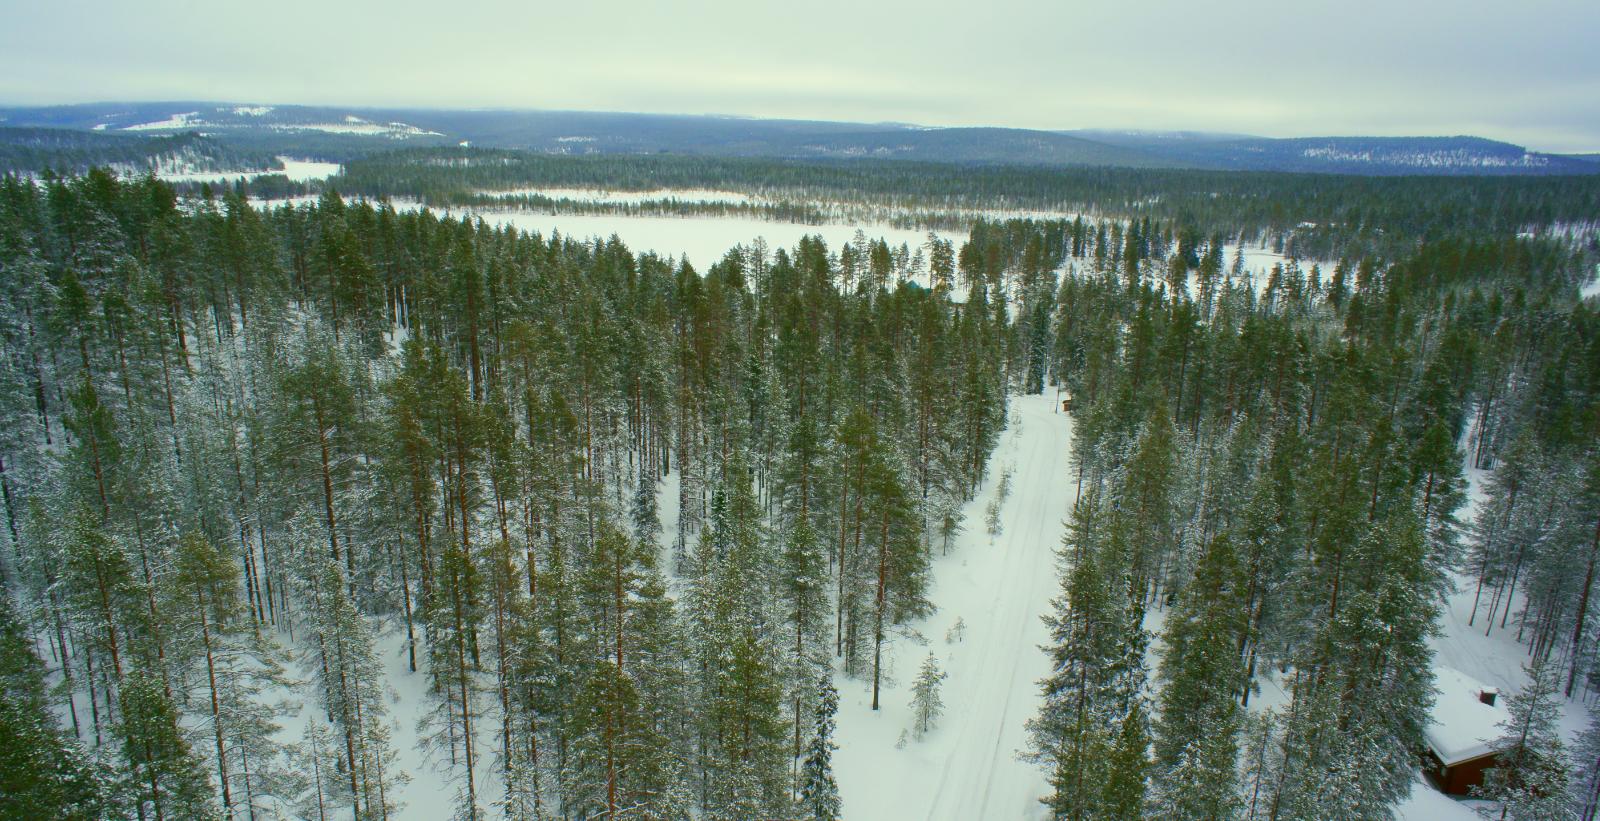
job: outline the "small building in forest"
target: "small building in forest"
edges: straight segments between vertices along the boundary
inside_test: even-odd
[[[1485,771],[1496,766],[1499,752],[1495,745],[1503,732],[1500,725],[1509,715],[1496,690],[1453,668],[1436,666],[1433,670],[1437,693],[1429,723],[1424,733],[1426,746],[1422,768],[1443,793],[1454,795],[1469,795],[1473,787],[1482,784]]]

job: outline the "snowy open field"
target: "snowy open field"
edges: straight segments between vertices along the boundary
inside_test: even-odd
[[[327,178],[339,173],[341,166],[337,163],[277,157],[282,164],[282,169],[245,170],[222,172],[197,172],[179,168],[157,170],[156,177],[168,182],[206,182],[215,184],[233,181],[242,178],[252,179],[263,175],[282,174],[292,182],[303,182]]]
[[[695,217],[651,216],[617,214],[554,214],[525,210],[478,208],[434,209],[449,216],[480,218],[493,225],[508,225],[547,237],[554,232],[584,240],[617,236],[636,254],[649,251],[674,259],[685,258],[701,273],[721,259],[736,243],[748,246],[757,238],[764,239],[769,250],[794,248],[803,236],[820,235],[832,251],[853,240],[858,229],[869,239],[883,239],[893,247],[905,244],[914,249],[925,245],[929,231],[897,228],[887,224],[868,222],[843,222],[817,225],[729,216]],[[940,238],[953,242],[957,248],[968,239],[965,232],[933,231]],[[265,208],[316,200],[311,197],[299,197],[288,200],[259,201]],[[416,201],[394,200],[392,204],[397,210],[416,210],[423,206]]]
[[[479,218],[496,225],[507,225],[548,236],[553,232],[584,239],[617,236],[635,253],[650,251],[675,259],[683,257],[702,273],[737,244],[749,245],[757,236],[764,239],[769,249],[792,249],[804,235],[819,235],[832,251],[853,240],[858,229],[869,239],[884,239],[892,248],[904,244],[914,249],[924,246],[929,232],[959,247],[969,238],[966,231],[906,229],[881,221],[854,219],[845,214],[820,225],[737,216],[672,216],[613,213],[585,214],[559,214],[527,209],[493,208],[439,208],[438,213]],[[535,194],[590,203],[628,204],[675,198],[685,202],[758,202],[752,195],[705,189],[659,189],[647,192],[609,192],[592,189],[532,188],[488,193]],[[1290,258],[1260,245],[1231,243],[1224,246],[1224,264],[1231,267],[1236,253],[1242,251],[1244,269],[1259,290],[1264,289],[1272,266],[1289,264]],[[1073,219],[1077,213],[992,211],[971,213],[991,217],[1024,217],[1044,219]],[[260,202],[264,207],[315,201],[315,197],[301,197]],[[390,201],[398,210],[416,210],[424,207],[416,200],[397,199]],[[1331,264],[1322,263],[1324,277],[1331,275]],[[1313,261],[1301,261],[1302,268],[1308,272]]]
[[[483,191],[485,195],[503,197],[540,196],[558,200],[566,199],[576,202],[611,205],[634,205],[650,201],[672,200],[689,203],[745,204],[766,201],[766,198],[740,192],[705,189],[656,189],[644,191],[615,191],[595,189],[536,187],[503,190]]]
[[[896,228],[881,224],[835,224],[813,225],[734,217],[705,217],[626,216],[611,214],[544,214],[522,211],[481,210],[469,212],[493,223],[511,225],[523,230],[536,231],[548,236],[555,231],[580,238],[618,236],[636,253],[647,250],[672,257],[685,256],[697,270],[703,272],[723,257],[734,244],[748,245],[757,237],[764,238],[769,249],[792,249],[804,235],[820,235],[834,251],[851,240],[859,227],[870,239],[881,238],[896,248],[903,243],[915,249],[925,244],[928,232]],[[959,246],[967,236],[953,232],[933,232]]]

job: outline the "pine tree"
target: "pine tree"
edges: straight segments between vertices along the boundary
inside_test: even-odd
[[[870,464],[866,489],[874,521],[866,523],[868,544],[875,548],[873,562],[876,578],[872,610],[873,664],[873,709],[878,709],[883,666],[882,651],[888,627],[926,612],[928,605],[924,597],[927,581],[927,557],[922,547],[919,523],[910,508],[901,474],[897,466],[890,463],[888,454],[881,452]]]
[[[913,720],[913,734],[919,741],[934,728],[943,713],[944,707],[939,695],[940,685],[948,675],[941,671],[934,655],[930,652],[924,661],[912,686],[913,697],[911,705]]]
[[[792,642],[788,642],[788,677],[792,708],[793,740],[792,755],[797,759],[801,754],[801,732],[810,684],[818,669],[826,667],[826,650],[827,570],[822,553],[823,549],[809,523],[802,518],[790,532],[784,543],[778,589],[783,599],[785,615],[793,634]]]
[[[357,430],[356,385],[340,351],[314,328],[309,330],[298,363],[280,370],[277,387],[280,401],[275,410],[272,451],[301,497],[307,516],[321,525],[333,560],[344,564],[347,575],[355,577],[356,556],[346,527],[341,527],[342,493],[354,468],[351,455]]]
[[[1230,537],[1222,534],[1207,547],[1178,608],[1169,617],[1166,636],[1167,651],[1161,662],[1161,709],[1155,736],[1155,805],[1164,817],[1179,819],[1210,819],[1232,817],[1238,810],[1236,763],[1239,723],[1237,694],[1243,675],[1237,642],[1243,628],[1243,613],[1239,603],[1240,574]]]
[[[1159,402],[1151,409],[1149,417],[1129,459],[1120,489],[1119,506],[1130,515],[1131,575],[1129,597],[1141,599],[1149,595],[1161,580],[1157,576],[1159,568],[1170,565],[1176,546],[1175,495],[1177,447],[1169,413],[1164,403]]]
[[[582,689],[572,705],[574,714],[570,727],[576,748],[568,766],[582,783],[574,804],[607,816],[630,813],[670,816],[679,811],[680,797],[674,787],[683,775],[675,759],[679,751],[672,730],[673,718],[679,713],[682,676],[673,666],[679,647],[671,601],[654,567],[655,551],[623,533],[609,522],[603,522],[580,592],[586,609],[595,618],[590,628],[601,653],[585,673]]]
[[[648,467],[641,467],[636,481],[634,494],[630,511],[635,539],[647,545],[654,544],[661,531],[656,499],[657,482],[653,473]]]
[[[318,692],[324,711],[339,732],[335,747],[340,793],[329,803],[348,803],[358,821],[377,821],[396,811],[397,803],[389,791],[406,781],[406,774],[393,772],[395,753],[391,750],[382,692],[381,667],[374,654],[375,638],[366,618],[358,611],[348,593],[350,584],[341,567],[329,555],[305,555],[300,569],[301,595],[310,608],[306,616],[314,643],[318,677]]]
[[[1269,709],[1259,713],[1245,715],[1242,750],[1243,758],[1241,765],[1243,776],[1241,794],[1242,818],[1252,821],[1269,817],[1271,791],[1277,766],[1275,738],[1280,723],[1276,711]]]
[[[345,788],[338,771],[343,764],[335,751],[335,741],[331,728],[314,716],[309,720],[302,740],[296,751],[297,762],[305,768],[303,791],[298,795],[294,805],[300,814],[308,818],[327,819],[335,812],[334,798]]]
[[[238,598],[238,573],[231,561],[205,537],[192,531],[179,540],[171,589],[166,592],[174,599],[169,610],[182,615],[180,625],[190,641],[198,640],[205,667],[201,699],[210,722],[210,756],[225,817],[248,814],[300,792],[297,780],[285,766],[282,745],[275,741],[277,710],[262,697],[266,687],[285,685],[281,670],[253,633],[239,629],[242,612]]]
[[[693,558],[692,585],[686,603],[698,685],[693,717],[696,726],[702,810],[711,818],[769,817],[790,800],[792,780],[785,765],[786,727],[782,719],[783,704],[781,646],[771,628],[769,580],[775,557],[757,518],[758,510],[742,460],[731,461],[713,498],[711,527],[703,531]]]

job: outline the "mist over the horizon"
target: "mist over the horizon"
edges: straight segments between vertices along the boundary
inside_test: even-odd
[[[826,0],[803,9],[697,0],[672,6],[607,2],[546,7],[497,1],[454,14],[370,2],[320,4],[289,0],[267,14],[241,7],[161,0],[133,5],[89,1],[28,5],[11,0],[0,35],[0,102],[29,105],[103,101],[201,100],[277,104],[615,111],[1066,130],[1082,128],[1215,131],[1276,137],[1354,134],[1384,136],[1472,134],[1554,152],[1600,151],[1600,18],[1592,4],[1570,0],[1531,0],[1510,14],[1502,3],[1417,1],[1398,8],[1371,0],[1264,7],[1242,0],[1200,6],[1163,0],[1136,8],[1005,0],[984,14],[905,3],[860,4]]]

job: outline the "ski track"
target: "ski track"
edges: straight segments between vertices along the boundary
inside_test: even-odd
[[[1049,790],[1042,767],[1017,757],[1026,749],[1025,723],[1037,712],[1040,696],[1038,682],[1050,669],[1041,647],[1049,634],[1040,617],[1048,613],[1056,585],[1055,550],[1060,543],[1074,493],[1068,464],[1071,424],[1049,395],[1013,397],[1008,408],[1014,420],[990,460],[990,478],[966,509],[965,528],[949,555],[935,558],[930,596],[939,611],[910,626],[927,637],[927,647],[898,634],[893,640],[897,682],[885,687],[881,711],[870,711],[870,682],[840,678],[841,709],[836,769],[847,819],[896,820],[1032,819],[1044,816],[1040,800]],[[921,741],[909,740],[903,750],[894,747],[900,732],[910,726],[909,680],[927,650],[932,650],[949,676],[942,691],[946,711],[940,725]],[[1013,467],[1012,492],[1001,512],[1002,533],[992,543],[982,521],[1005,467]],[[946,644],[945,632],[958,616],[967,626],[964,641]]]

